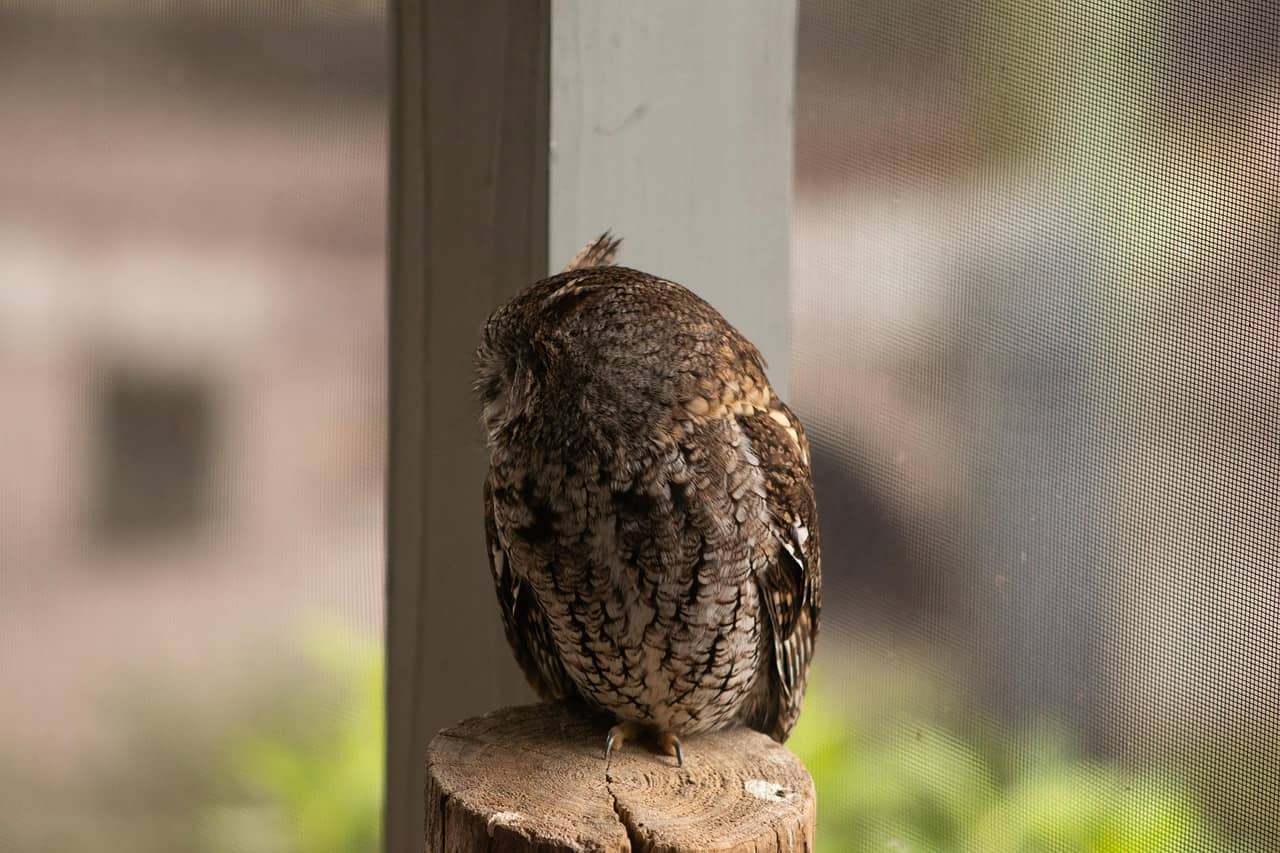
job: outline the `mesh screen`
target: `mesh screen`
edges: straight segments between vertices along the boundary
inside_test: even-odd
[[[1277,662],[1277,428],[1280,406],[1277,234],[1280,10],[1266,2],[1156,4],[805,0],[800,3],[792,394],[814,441],[824,552],[824,623],[813,694],[794,744],[818,778],[822,846],[831,850],[1126,851],[1280,850],[1280,728]]]
[[[384,3],[369,0],[296,3],[211,0],[0,0],[0,850],[25,853],[91,850],[124,853],[272,851],[371,853],[378,844],[382,769],[382,503],[385,420],[385,219],[387,88]]]

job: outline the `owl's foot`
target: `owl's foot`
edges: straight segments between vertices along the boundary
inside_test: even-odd
[[[607,775],[611,765],[611,757],[614,750],[622,747],[627,739],[637,739],[647,734],[656,740],[657,745],[662,752],[676,758],[678,767],[683,767],[683,754],[680,740],[673,732],[656,730],[636,722],[623,722],[614,726],[609,730],[606,741],[605,755]]]
[[[678,767],[683,767],[683,756],[681,743],[679,739],[674,733],[667,731],[659,731],[657,737],[659,746],[665,754],[676,757]]]
[[[615,748],[621,748],[628,738],[638,738],[644,731],[644,727],[637,723],[631,722],[624,722],[611,727],[607,735],[605,753],[606,766],[605,770],[607,775],[611,765],[611,755]]]

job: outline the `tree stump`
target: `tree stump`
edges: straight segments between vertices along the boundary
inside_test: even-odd
[[[603,753],[609,723],[552,703],[502,709],[461,723],[438,734],[428,748],[426,796],[426,851],[433,853],[600,851],[649,851],[656,853],[723,851],[798,853],[813,848],[816,799],[811,777],[797,757],[765,735],[743,728],[683,738],[684,767],[644,742],[629,741],[614,753],[607,777]]]

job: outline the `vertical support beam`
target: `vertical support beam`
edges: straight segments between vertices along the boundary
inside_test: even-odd
[[[483,319],[498,303],[567,261],[582,244],[609,226],[625,237],[624,262],[684,282],[710,300],[762,348],[776,388],[785,385],[789,330],[788,289],[795,0],[758,4],[713,0],[692,4],[663,0],[634,4],[617,0],[392,0],[393,90],[389,258],[390,434],[387,521],[388,756],[384,847],[390,853],[420,851],[423,843],[423,761],[430,736],[447,724],[529,696],[503,638],[485,558],[479,497],[486,459],[471,390],[471,357]]]
[[[388,853],[417,853],[423,848],[423,763],[428,742],[437,730],[458,720],[529,696],[503,637],[486,563],[480,492],[486,457],[471,391],[471,359],[483,321],[493,307],[546,272],[549,75],[549,6],[547,0],[394,0],[391,12],[393,94],[391,139],[389,269],[390,434],[387,518],[388,583],[387,588],[388,755],[384,847]]]
[[[789,292],[796,0],[746,4],[735,0],[645,0],[552,0],[550,260],[561,265],[587,240],[608,226],[625,239],[619,262],[681,282],[708,300],[761,349],[770,365],[769,377],[780,394],[786,395],[790,329]]]

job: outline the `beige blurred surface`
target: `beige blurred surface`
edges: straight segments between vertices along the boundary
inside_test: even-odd
[[[382,502],[385,419],[385,91],[382,4],[330,4],[259,16],[252,5],[140,9],[136,4],[0,5],[0,110],[6,127],[0,153],[0,671],[0,752],[29,787],[51,785],[61,807],[0,816],[0,850],[39,838],[59,850],[59,826],[124,817],[104,793],[82,793],[86,768],[141,761],[127,746],[148,723],[126,709],[187,702],[222,715],[298,664],[299,639],[317,619],[380,643],[383,581]],[[103,849],[130,849],[130,831],[145,836],[156,817],[134,820],[134,831],[100,826]],[[343,712],[321,707],[315,719]]]

